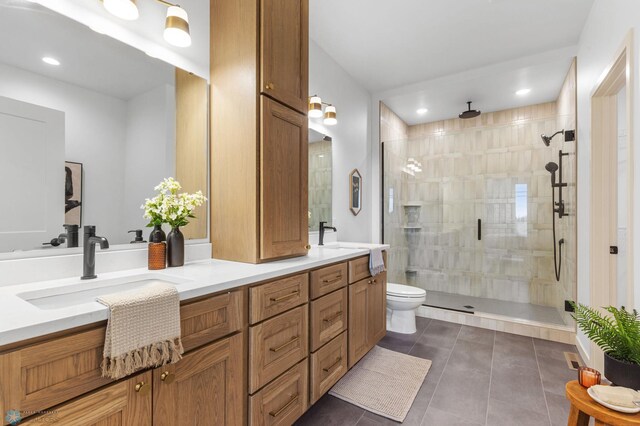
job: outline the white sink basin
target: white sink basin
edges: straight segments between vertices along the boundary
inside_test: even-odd
[[[162,276],[158,274],[142,274],[139,275],[101,280],[83,281],[72,284],[57,287],[25,292],[17,294],[17,296],[29,303],[41,309],[49,310],[54,309],[58,309],[95,302],[96,298],[104,295],[138,289],[148,286],[155,283],[162,283],[174,285],[178,285],[190,282],[192,281],[171,277]]]
[[[317,246],[320,248],[338,250],[349,250],[364,249],[369,250],[373,245],[365,243],[338,242],[336,243],[328,243],[322,246]]]

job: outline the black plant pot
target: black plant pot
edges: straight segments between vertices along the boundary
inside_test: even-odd
[[[171,230],[167,237],[167,267],[178,267],[184,265],[184,236],[178,227]]]
[[[640,365],[618,360],[605,353],[604,368],[604,376],[615,385],[630,388],[636,390],[640,389]]]

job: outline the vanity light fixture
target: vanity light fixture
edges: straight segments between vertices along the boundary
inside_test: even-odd
[[[324,118],[323,123],[326,125],[336,125],[337,123],[337,119],[336,110],[335,106],[334,106],[330,104],[325,108]]]
[[[320,97],[316,95],[309,97],[309,99],[308,116],[312,118],[319,118],[323,116],[322,105],[322,101]]]
[[[529,94],[531,91],[532,90],[528,88],[524,88],[519,90],[518,90],[514,93],[519,96],[523,96]]]
[[[416,110],[417,113],[421,115],[425,114],[429,111],[428,110],[427,108],[420,108]]]
[[[164,0],[154,0],[168,7],[166,17],[164,33],[164,39],[170,44],[179,47],[187,47],[191,45],[192,41],[190,34],[188,14],[180,5],[174,4]],[[105,9],[115,16],[127,20],[135,20],[139,18],[139,12],[136,3],[137,0],[102,0]]]
[[[62,63],[56,59],[52,57],[50,57],[46,56],[42,58],[42,61],[46,63],[47,64],[54,66],[58,66]]]

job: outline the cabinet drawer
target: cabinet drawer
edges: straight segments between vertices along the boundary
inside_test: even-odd
[[[305,273],[264,284],[250,288],[250,322],[253,324],[272,317],[278,314],[300,305],[308,301],[308,273]]]
[[[308,355],[308,309],[305,305],[249,328],[249,362],[250,366],[249,375],[249,392],[253,393],[304,358]]]
[[[305,359],[254,395],[249,398],[250,426],[277,425],[290,425],[306,411],[308,404],[308,361]]]
[[[315,299],[347,285],[347,263],[342,263],[312,271],[310,274],[310,287],[311,299]]]
[[[319,350],[311,355],[310,371],[311,377],[311,390],[310,401],[312,405],[333,386],[347,371],[347,332],[344,332]]]
[[[369,269],[369,255],[352,260],[350,260],[348,268],[349,272],[349,282],[350,284],[371,276]],[[387,263],[387,256],[386,251],[383,251],[383,260],[386,267]]]
[[[239,290],[211,297],[181,306],[180,312],[182,341],[185,352],[223,337],[241,329],[243,322],[243,308],[244,290]]]
[[[344,331],[347,327],[347,312],[348,294],[346,287],[311,302],[311,351],[315,351],[330,340]]]

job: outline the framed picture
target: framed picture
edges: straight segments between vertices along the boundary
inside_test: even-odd
[[[69,162],[65,162],[65,225],[75,225],[82,226],[82,205],[83,167],[82,163]]]
[[[350,209],[353,215],[358,215],[361,210],[362,202],[362,178],[358,170],[354,169],[350,174],[349,179],[350,188],[349,192],[350,196]]]

